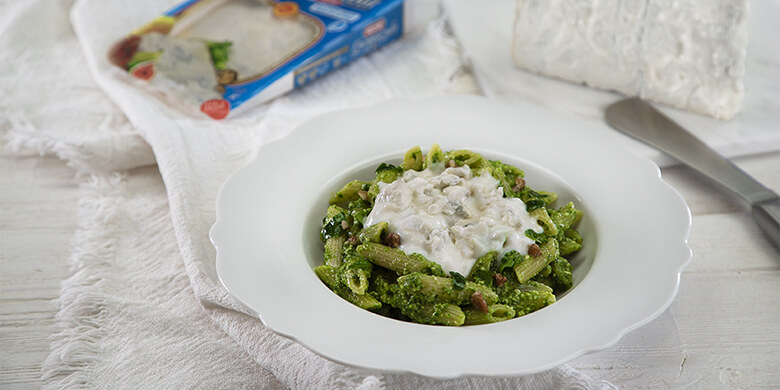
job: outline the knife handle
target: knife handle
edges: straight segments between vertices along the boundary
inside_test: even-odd
[[[764,231],[776,247],[780,249],[780,201],[775,200],[766,202],[759,203],[752,206],[752,214],[755,220]]]

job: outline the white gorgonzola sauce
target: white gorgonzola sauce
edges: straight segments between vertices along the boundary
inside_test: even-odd
[[[519,198],[503,198],[503,189],[498,186],[500,182],[487,173],[475,177],[468,166],[433,171],[428,169],[422,171],[406,170],[402,177],[392,183],[380,183],[380,190],[373,209],[364,222],[366,227],[384,221],[388,222],[388,230],[401,236],[400,249],[407,253],[419,253],[441,265],[445,272],[454,271],[466,276],[478,257],[490,251],[498,251],[500,255],[513,249],[526,255],[528,246],[534,242],[523,234],[528,228],[540,234],[544,230],[527,211],[525,205]]]

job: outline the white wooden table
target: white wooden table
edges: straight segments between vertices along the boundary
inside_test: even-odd
[[[682,277],[679,294],[669,310],[649,324],[628,334],[613,347],[575,359],[570,365],[594,377],[606,379],[623,389],[659,388],[734,389],[780,389],[780,254],[761,233],[745,208],[684,166],[663,169],[664,178],[682,193],[692,209],[693,223],[690,242],[695,257]],[[59,295],[59,283],[68,276],[69,241],[77,228],[76,213],[80,179],[62,162],[52,157],[16,156],[2,151],[0,158],[0,388],[40,388],[40,365],[49,353],[49,337],[55,330],[55,309],[53,301]],[[737,164],[776,191],[780,191],[780,152],[737,159]]]

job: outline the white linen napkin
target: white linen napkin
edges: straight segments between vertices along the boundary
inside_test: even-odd
[[[9,76],[0,80],[0,87],[8,98],[0,102],[0,109],[16,118],[3,122],[3,134],[17,146],[33,146],[42,152],[56,153],[84,172],[110,171],[151,163],[150,153],[132,130],[137,130],[154,151],[161,178],[150,169],[135,170],[126,175],[93,174],[81,203],[80,226],[71,260],[75,273],[63,285],[58,318],[66,328],[55,338],[43,372],[48,387],[129,388],[469,388],[614,388],[608,383],[592,379],[564,366],[536,375],[517,378],[466,378],[442,381],[408,375],[392,375],[346,367],[323,358],[292,341],[266,330],[258,320],[242,313],[242,308],[221,288],[214,273],[214,252],[206,233],[214,220],[215,196],[224,178],[251,158],[259,145],[287,134],[301,122],[323,112],[372,104],[388,98],[426,96],[468,90],[458,82],[462,70],[456,43],[447,35],[442,21],[434,22],[427,30],[361,60],[307,87],[230,121],[218,122],[188,118],[122,80],[106,62],[107,45],[168,7],[171,1],[136,2],[81,0],[72,9],[72,22],[83,49],[83,58],[77,51],[74,39],[61,15],[67,4],[41,0],[4,9],[2,50],[15,64],[32,67],[46,76],[22,86]],[[128,116],[131,127],[88,78],[69,79],[69,75],[85,71],[84,58],[97,83]],[[48,26],[34,39],[28,38],[29,27]]]
[[[58,308],[57,320],[63,330],[52,337],[51,353],[43,365],[42,376],[46,389],[79,388],[95,389],[236,388],[286,389],[269,371],[263,369],[212,320],[193,293],[175,237],[169,211],[166,192],[155,167],[151,166],[125,174],[93,174],[82,187],[83,196],[79,200],[79,227],[74,239],[73,252],[69,260],[73,275],[63,282],[61,295],[56,303]]]
[[[491,0],[489,6],[483,2],[468,0],[442,0],[442,6],[454,33],[471,65],[484,94],[500,100],[576,115],[580,120],[593,122],[606,132],[614,132],[603,120],[604,108],[622,98],[620,94],[596,89],[531,73],[515,67],[511,55],[512,28],[514,21],[516,0]],[[656,104],[659,109],[685,127],[713,148],[728,157],[755,154],[780,150],[780,58],[777,54],[777,46],[772,28],[780,17],[780,3],[768,1],[751,2],[752,9],[749,18],[749,44],[746,61],[746,95],[742,111],[729,121],[723,121]],[[635,153],[652,159],[661,166],[675,165],[677,161],[624,135],[625,145]]]

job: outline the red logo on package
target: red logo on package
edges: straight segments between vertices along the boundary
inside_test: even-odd
[[[335,5],[342,5],[342,0],[316,0],[323,3],[327,3]]]
[[[386,24],[386,20],[383,18],[381,19],[376,21],[368,25],[363,31],[363,35],[364,37],[368,37],[377,33],[385,29]]]
[[[202,112],[203,112],[212,118],[217,120],[225,118],[228,114],[230,110],[230,104],[227,100],[221,99],[211,99],[203,102],[200,108]]]

